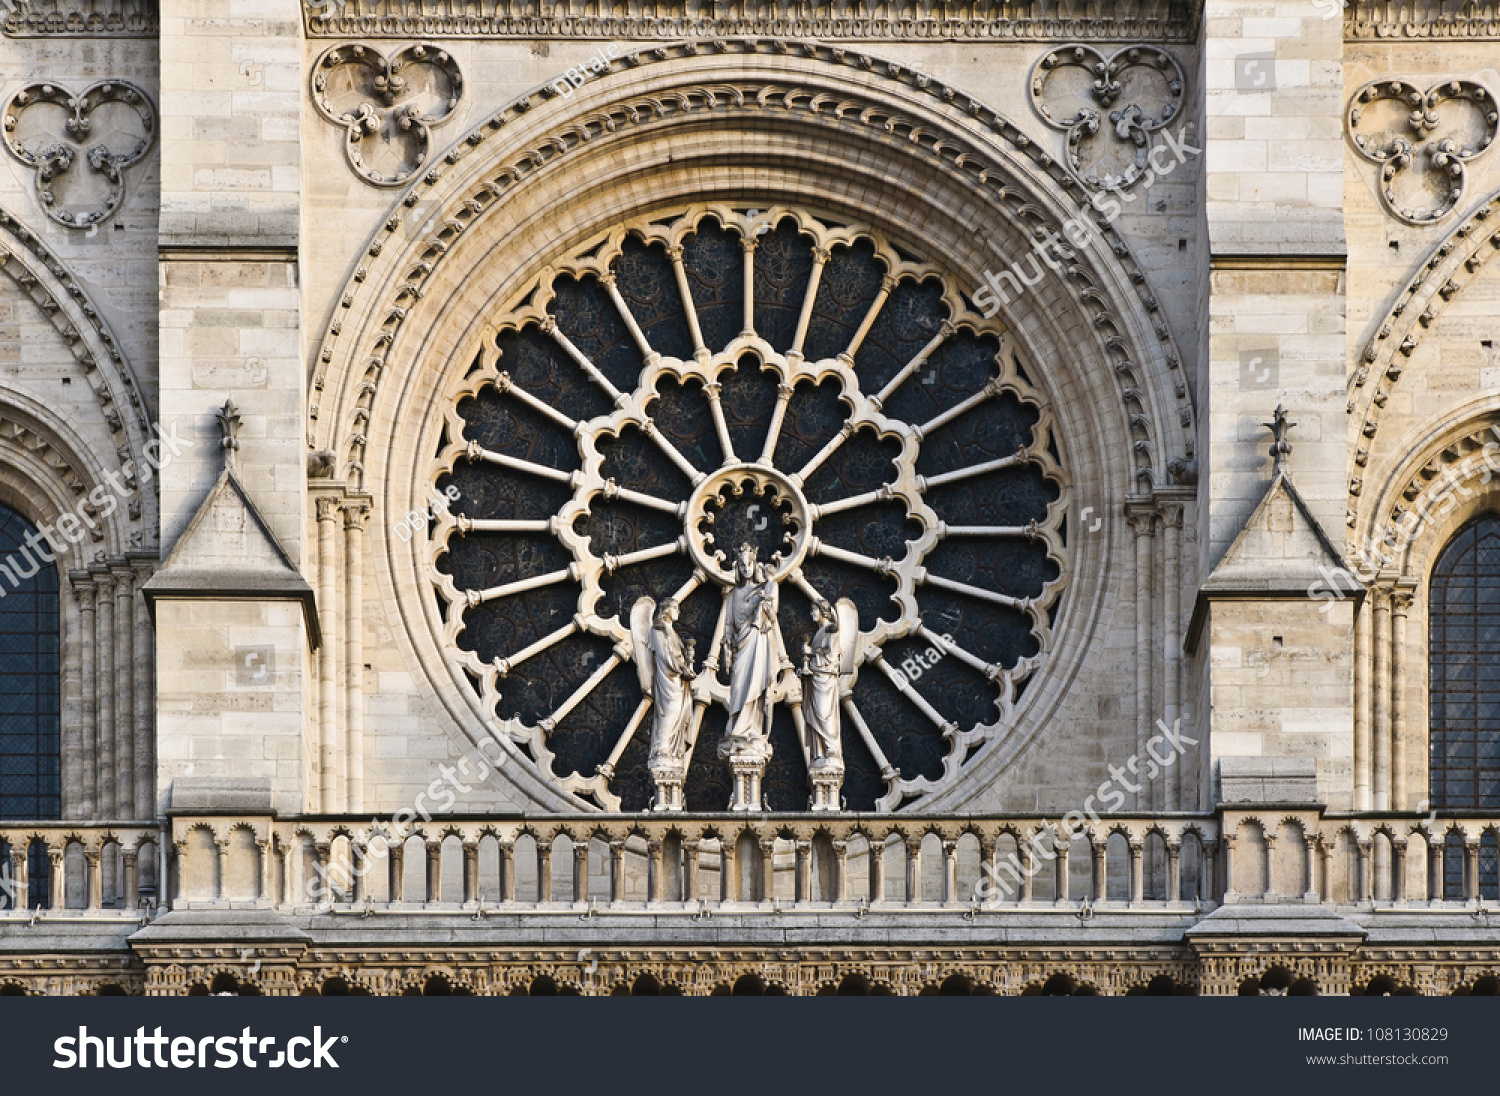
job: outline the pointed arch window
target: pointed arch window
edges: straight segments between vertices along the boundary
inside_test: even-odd
[[[39,540],[34,527],[16,511],[0,505],[0,820],[60,818],[59,609],[56,565],[43,559],[35,547]]]
[[[1439,555],[1431,577],[1429,635],[1429,699],[1430,801],[1438,809],[1492,809],[1500,806],[1500,514],[1488,513],[1476,517],[1461,528]]]

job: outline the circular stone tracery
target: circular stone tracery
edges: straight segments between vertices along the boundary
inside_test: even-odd
[[[756,549],[759,559],[774,564],[773,576],[778,582],[788,577],[800,566],[809,545],[811,524],[806,499],[790,479],[772,468],[751,464],[741,464],[728,467],[700,481],[689,501],[686,520],[689,548],[695,563],[722,586],[734,582],[734,559],[740,545],[747,543]]]
[[[510,313],[500,317],[453,394],[432,485],[459,489],[453,511],[435,522],[432,576],[447,621],[447,645],[499,722],[559,787],[608,809],[642,810],[652,798],[645,754],[651,731],[635,670],[628,618],[639,597],[680,603],[679,631],[696,642],[695,735],[684,791],[688,810],[721,810],[728,802],[729,771],[715,751],[724,730],[729,681],[715,649],[738,543],[749,540],[774,567],[786,664],[770,692],[774,708],[764,790],[772,810],[804,809],[809,775],[791,710],[799,698],[791,662],[812,634],[811,604],[848,598],[858,608],[857,666],[843,693],[844,798],[851,809],[897,809],[951,784],[985,744],[1015,724],[1020,696],[1045,659],[1064,581],[1066,482],[1052,416],[1002,324],[976,315],[949,274],[901,252],[870,226],[832,223],[795,210],[703,206],[614,228],[543,271]]]

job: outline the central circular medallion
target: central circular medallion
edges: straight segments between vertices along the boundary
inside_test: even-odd
[[[718,584],[730,587],[735,581],[735,560],[742,543],[755,547],[759,561],[772,564],[774,580],[781,581],[803,561],[812,533],[808,504],[801,490],[785,475],[763,464],[743,463],[723,467],[699,482],[689,499],[686,518],[687,541],[695,563]]]

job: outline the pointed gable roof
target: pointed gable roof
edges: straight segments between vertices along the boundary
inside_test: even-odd
[[[312,588],[288,556],[231,468],[226,467],[161,567],[142,589],[154,618],[156,600],[200,599],[205,600],[296,600],[302,603],[311,646],[316,650],[321,640],[315,596]]]
[[[1303,598],[1331,572],[1348,569],[1342,555],[1300,495],[1281,462],[1262,499],[1212,573],[1198,591],[1184,647],[1192,654],[1209,604],[1212,600],[1238,600]],[[1355,598],[1363,597],[1362,587]]]

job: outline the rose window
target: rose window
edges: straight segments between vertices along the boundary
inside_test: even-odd
[[[853,810],[898,809],[949,785],[988,742],[1013,726],[1026,688],[1046,659],[1064,580],[1066,481],[1052,414],[1004,325],[974,313],[950,274],[894,245],[876,230],[791,210],[714,206],[618,227],[544,269],[510,313],[498,316],[453,395],[431,485],[457,497],[433,524],[432,574],[450,648],[500,729],[521,745],[554,784],[607,810],[642,811],[658,797],[650,678],[635,663],[648,656],[638,604],[675,603],[682,684],[681,797],[687,811],[726,810],[734,791],[724,744],[731,726],[730,608],[746,550],[771,615],[762,804],[775,811],[807,810],[813,777],[830,769],[810,746],[799,682],[815,636],[814,605],[841,606],[846,672],[836,678],[838,804]]]

